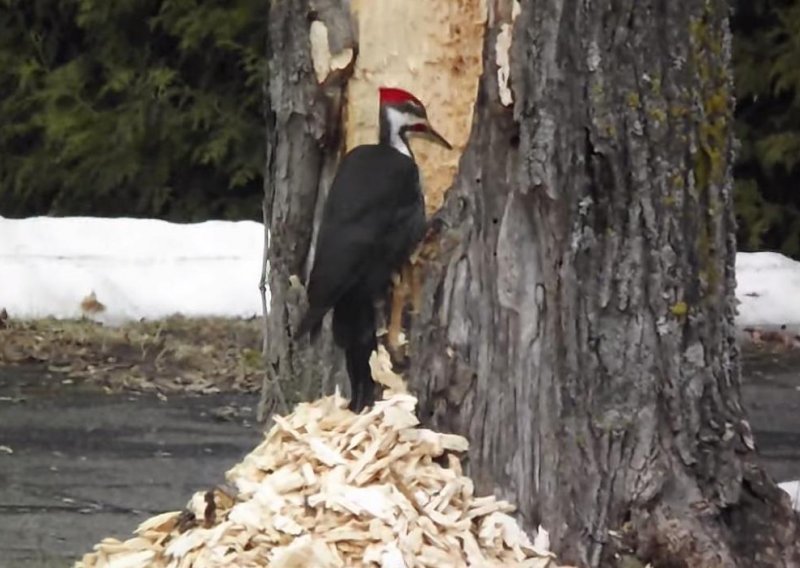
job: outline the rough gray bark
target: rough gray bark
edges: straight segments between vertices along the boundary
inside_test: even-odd
[[[728,3],[722,0],[569,1],[525,2],[514,26],[511,73],[515,102],[513,111],[500,108],[492,64],[482,82],[472,138],[446,206],[457,246],[428,277],[423,311],[416,319],[411,341],[411,377],[427,424],[466,434],[471,441],[470,474],[487,489],[493,488],[517,503],[528,527],[541,522],[549,529],[562,559],[583,566],[614,566],[626,550],[659,566],[800,566],[796,522],[785,497],[755,464],[751,433],[740,404],[738,351],[734,339],[734,223],[732,199],[732,108]],[[503,4],[494,2],[484,60],[491,62]]]
[[[501,23],[511,21],[510,1],[490,0],[482,77],[470,142],[442,214],[449,223],[437,262],[429,265],[421,313],[413,316],[408,377],[420,401],[420,415],[428,425],[465,434],[471,440],[470,473],[481,488],[509,496],[530,528],[541,522],[550,532],[561,559],[582,566],[615,566],[630,552],[656,566],[800,566],[797,524],[786,498],[755,464],[750,431],[740,404],[738,356],[733,329],[734,253],[731,183],[731,87],[726,0],[548,0],[524,3],[514,25],[511,73],[515,108],[503,108],[498,98],[495,42]],[[290,340],[303,292],[290,284],[290,275],[305,276],[314,220],[334,170],[341,144],[326,125],[337,124],[339,83],[317,87],[308,51],[308,18],[321,17],[354,46],[344,2],[325,2],[325,11],[307,1],[272,0],[270,18],[270,135],[267,165],[272,296],[267,353],[268,378],[289,386],[299,376],[330,382],[340,370],[329,341],[313,352]],[[271,397],[266,396],[261,415],[269,414]]]
[[[265,357],[266,373],[259,410],[260,419],[268,418],[281,405],[277,385],[289,401],[318,396],[322,388],[329,389],[334,378],[341,375],[341,364],[330,364],[337,356],[327,333],[314,351],[307,344],[296,344],[291,337],[291,326],[296,324],[304,300],[302,288],[292,278],[305,279],[316,211],[331,183],[341,144],[336,126],[340,123],[340,101],[348,70],[334,77],[325,85],[317,85],[309,48],[309,28],[311,20],[320,19],[327,26],[332,48],[357,47],[346,0],[272,0],[269,5],[268,29],[267,144],[265,171],[265,216],[271,237],[268,252],[271,305],[267,320]]]

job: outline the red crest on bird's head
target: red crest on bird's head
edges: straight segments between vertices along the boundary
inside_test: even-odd
[[[410,101],[424,108],[420,100],[412,94],[402,89],[387,87],[379,87],[380,105],[389,104],[399,104],[405,102]]]

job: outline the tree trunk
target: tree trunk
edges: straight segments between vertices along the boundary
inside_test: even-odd
[[[339,52],[356,47],[346,0],[318,0],[312,4],[307,0],[271,0],[268,18],[267,53],[269,63],[266,93],[267,136],[265,174],[265,217],[270,236],[267,260],[269,264],[268,283],[271,295],[270,310],[265,327],[267,339],[264,351],[266,371],[258,417],[265,420],[276,410],[282,410],[282,400],[293,402],[329,391],[329,384],[338,377],[342,381],[342,365],[329,334],[324,334],[314,351],[306,342],[300,346],[291,340],[291,326],[296,324],[304,304],[304,291],[298,280],[305,280],[310,262],[314,222],[335,172],[341,141],[337,126],[340,122],[341,96],[350,67],[346,67],[331,75],[327,83],[318,84],[310,49],[309,29],[313,22],[323,22],[328,33],[328,43]]]
[[[472,443],[468,471],[481,489],[498,492],[517,504],[523,522],[548,528],[560,559],[582,566],[623,566],[629,553],[657,566],[800,566],[797,522],[786,497],[756,465],[752,437],[740,403],[738,351],[734,340],[734,223],[732,199],[732,107],[728,5],[725,0],[547,0],[519,5],[489,0],[481,75],[469,141],[441,213],[448,224],[437,261],[428,264],[421,311],[412,318],[409,382],[420,399],[420,416],[428,425],[465,434]],[[309,55],[307,2],[272,1],[270,101],[274,119],[268,167],[271,230],[268,372],[283,385],[301,375],[330,373],[333,351],[329,342],[319,351],[292,344],[290,329],[302,294],[289,284],[290,275],[304,275],[313,221],[336,162],[340,144],[325,137],[326,120],[340,124],[336,105],[319,104],[335,86],[316,87]],[[510,36],[510,92],[500,78]],[[346,8],[331,1],[325,16],[346,20]]]
[[[797,564],[796,527],[785,498],[754,464],[751,435],[740,404],[738,353],[734,339],[734,223],[730,172],[732,107],[727,2],[692,0],[580,3],[554,0],[524,5],[514,25],[511,64],[514,111],[500,112],[496,83],[485,75],[472,138],[448,202],[459,205],[451,220],[461,244],[428,279],[425,305],[412,333],[410,377],[420,396],[423,417],[435,426],[465,433],[473,443],[470,474],[517,502],[528,525],[541,522],[550,530],[564,559],[588,566],[609,565],[615,553],[628,546],[658,566],[788,566]],[[487,37],[487,60],[497,42]]]

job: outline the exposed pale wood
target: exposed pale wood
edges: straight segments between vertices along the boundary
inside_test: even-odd
[[[383,85],[403,88],[416,94],[425,105],[432,123],[455,148],[451,151],[420,141],[411,142],[421,170],[428,212],[432,213],[440,207],[446,190],[450,187],[456,173],[459,158],[468,140],[479,78],[483,68],[481,52],[487,9],[486,0],[353,0],[351,6],[357,23],[360,51],[347,91],[348,100],[345,127],[347,148],[377,141],[377,88]]]

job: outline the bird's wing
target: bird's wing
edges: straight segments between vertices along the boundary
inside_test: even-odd
[[[412,159],[399,160],[389,152],[397,151],[370,145],[361,152],[356,149],[343,159],[329,192],[318,237],[314,262],[308,288],[309,304],[321,310],[331,307],[344,292],[357,281],[382,252],[387,237],[397,232],[398,227],[409,214],[410,209],[419,208],[418,187],[418,171]]]

